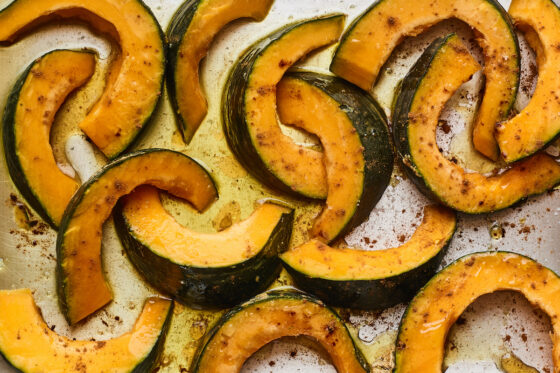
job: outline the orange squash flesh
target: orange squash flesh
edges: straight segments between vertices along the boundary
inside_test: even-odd
[[[291,209],[271,203],[265,203],[257,207],[250,217],[221,232],[209,234],[195,232],[179,224],[164,208],[160,200],[157,189],[147,186],[138,188],[126,198],[123,210],[123,214],[132,235],[159,256],[169,259],[177,264],[201,267],[218,267],[234,265],[254,256],[264,247],[282,215],[288,213]]]
[[[516,23],[523,29],[531,29],[528,40],[537,54],[537,59],[539,71],[538,82],[534,93],[528,105],[515,117],[498,125],[496,134],[502,155],[506,162],[514,162],[530,155],[543,148],[560,134],[560,32],[560,9],[552,0],[513,0],[509,12]]]
[[[302,24],[268,46],[254,64],[245,96],[245,113],[255,113],[247,116],[248,128],[251,139],[261,157],[273,173],[285,184],[295,191],[309,197],[325,199],[327,195],[327,178],[323,160],[323,153],[297,144],[289,137],[283,134],[278,124],[276,99],[276,87],[287,70],[296,62],[315,49],[332,44],[338,40],[344,26],[345,16],[331,16]]]
[[[486,79],[485,93],[478,112],[473,133],[474,146],[480,152],[495,161],[499,155],[498,147],[494,135],[494,127],[497,122],[506,119],[515,100],[519,81],[519,55],[516,36],[506,13],[496,1],[488,0],[454,1],[450,0],[380,0],[370,7],[349,29],[344,35],[331,65],[331,72],[367,90],[372,88],[381,69],[393,50],[404,37],[417,35],[436,23],[449,18],[457,18],[467,23],[480,33],[478,40],[483,49],[485,64],[484,71]]]
[[[555,273],[529,258],[517,254],[504,252],[488,252],[469,255],[460,259],[440,272],[419,292],[411,303],[402,319],[396,346],[394,373],[441,372],[444,355],[446,337],[451,327],[469,305],[482,295],[504,290],[513,290],[522,293],[531,303],[549,315],[552,325],[553,359],[555,372],[560,371],[560,296],[560,279]]]
[[[165,62],[163,39],[158,23],[150,12],[141,1],[109,0],[98,0],[85,2],[80,0],[16,0],[0,12],[0,42],[15,42],[22,32],[55,16],[84,20],[98,31],[108,35],[119,43],[120,49],[115,54],[104,92],[85,119],[80,123],[80,127],[108,158],[113,158],[126,149],[135,138],[155,108],[161,94]]]
[[[147,300],[140,315],[131,331],[116,338],[105,341],[80,341],[61,336],[52,331],[44,321],[39,310],[35,304],[30,289],[0,291],[0,352],[8,362],[20,371],[27,373],[58,372],[77,372],[100,373],[104,372],[125,373],[131,372],[142,363],[148,369],[153,366],[165,337],[172,312],[173,305],[171,301],[160,298],[151,298]]]
[[[150,184],[188,201],[199,211],[203,210],[217,198],[217,192],[210,176],[200,165],[181,153],[159,149],[151,149],[133,153],[108,165],[100,172],[83,185],[73,198],[64,216],[57,239],[57,275],[59,298],[63,312],[70,324],[75,324],[112,300],[112,294],[102,272],[101,251],[102,226],[119,198],[129,193],[141,184]]]
[[[550,157],[544,154],[538,154],[513,166],[503,173],[493,176],[486,176],[479,173],[468,173],[461,167],[445,158],[437,148],[436,135],[438,119],[445,104],[462,83],[466,82],[480,67],[461,42],[457,36],[451,36],[432,59],[416,90],[409,108],[402,112],[402,120],[407,122],[405,139],[402,133],[397,134],[396,142],[400,144],[401,155],[405,164],[437,198],[447,205],[457,210],[472,214],[491,212],[506,208],[528,196],[541,193],[553,187],[560,182],[560,166]],[[403,153],[404,148],[408,149]]]
[[[178,32],[183,25],[171,23],[168,35],[172,54],[175,44],[180,44],[176,47],[176,54],[170,56],[172,71],[169,75],[168,82],[168,87],[173,86],[171,99],[174,104],[184,139],[188,142],[197,130],[207,113],[207,102],[200,83],[199,70],[200,61],[207,55],[211,42],[221,29],[234,20],[241,18],[251,18],[259,22],[265,18],[274,0],[198,0],[196,4],[190,6],[193,10],[180,9],[175,17],[180,16],[179,12],[184,11],[187,18],[192,17],[184,32]],[[183,19],[176,22],[188,22]],[[192,11],[195,15],[189,15]]]
[[[12,144],[5,146],[5,150],[14,149],[14,154],[6,154],[13,180],[25,197],[30,194],[33,199],[29,203],[54,226],[59,225],[66,206],[79,185],[74,179],[64,174],[57,166],[49,140],[51,127],[56,113],[68,95],[89,80],[95,69],[95,57],[92,53],[63,50],[51,52],[42,57],[33,64],[19,92],[17,101],[12,102],[16,107],[13,122],[4,124],[12,128],[5,129],[5,136],[8,131],[13,133]],[[20,182],[26,185],[20,186]]]

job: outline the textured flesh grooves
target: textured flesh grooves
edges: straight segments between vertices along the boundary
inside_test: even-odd
[[[560,132],[560,35],[558,31],[560,27],[560,8],[551,0],[513,0],[510,9],[510,14],[518,26],[523,30],[527,30],[530,35],[528,39],[537,54],[538,72],[538,83],[529,104],[516,116],[510,120],[500,123],[497,127],[497,138],[503,158],[508,162],[513,162],[530,155],[541,149],[557,137]]]
[[[79,0],[16,0],[0,12],[0,42],[15,42],[22,32],[56,15],[65,18],[77,18],[85,21],[97,30],[110,36],[119,43],[120,50],[114,52],[114,56],[104,92],[84,120],[80,123],[80,127],[108,158],[113,158],[126,149],[137,136],[152,114],[161,94],[165,64],[165,53],[161,30],[157,21],[141,1],[99,0],[86,2]]]
[[[257,21],[264,19],[274,0],[192,0],[184,3],[176,13],[167,32],[170,45],[169,54],[170,68],[172,72],[167,75],[167,80],[170,98],[179,122],[179,127],[186,142],[190,140],[200,125],[207,113],[207,102],[201,87],[199,72],[200,61],[205,57],[212,41],[221,29],[230,22],[239,18],[251,18]]]
[[[405,80],[396,108],[395,141],[405,164],[437,198],[450,207],[463,212],[475,214],[496,211],[510,206],[528,196],[541,193],[553,187],[560,182],[560,166],[550,157],[544,154],[538,154],[513,166],[503,173],[493,176],[487,176],[477,173],[468,173],[461,167],[445,158],[437,148],[436,135],[438,119],[445,104],[462,83],[468,80],[480,67],[466,49],[457,36],[451,36],[442,41],[434,42],[433,46],[439,43],[439,48],[426,52],[434,55],[425,55],[413,68]]]
[[[173,302],[160,298],[151,298],[147,300],[141,313],[131,331],[111,340],[103,341],[87,341],[73,340],[57,334],[50,329],[43,319],[40,311],[35,304],[30,290],[0,290],[0,352],[10,364],[20,371],[27,373],[56,372],[105,372],[126,373],[134,371],[136,367],[143,366],[147,372],[156,360],[161,349],[172,313]]]
[[[368,9],[349,29],[344,35],[330,69],[336,74],[366,90],[371,89],[382,67],[387,60],[391,52],[405,36],[414,36],[440,21],[450,18],[457,18],[465,22],[478,31],[478,40],[483,49],[485,62],[484,72],[486,80],[485,93],[476,119],[473,136],[475,148],[488,157],[497,160],[499,153],[494,134],[494,127],[497,122],[506,119],[514,103],[519,82],[519,56],[517,40],[507,13],[493,0],[451,1],[453,0],[419,0],[412,3],[408,0],[380,0]]]
[[[560,299],[558,295],[560,291],[560,280],[555,273],[538,263],[526,257],[517,254],[504,252],[488,252],[469,255],[460,259],[437,274],[416,296],[409,306],[402,320],[397,341],[395,372],[439,372],[442,368],[445,341],[450,328],[468,306],[480,296],[502,290],[513,290],[522,293],[531,303],[539,308],[549,316],[552,324],[553,359],[556,372],[560,367],[560,350],[558,345],[560,340]]]
[[[109,302],[113,297],[103,274],[101,258],[102,223],[109,217],[114,206],[119,198],[129,193],[138,186],[144,184],[151,184],[189,202],[199,211],[210,205],[217,197],[215,186],[209,174],[197,163],[181,153],[159,149],[153,149],[145,151],[139,151],[109,164],[80,188],[71,201],[63,219],[57,239],[57,276],[59,299],[63,312],[70,324],[76,323]]]
[[[95,69],[95,57],[92,53],[63,50],[51,52],[34,62],[14,88],[9,99],[4,120],[4,146],[6,158],[12,179],[20,191],[31,205],[48,223],[55,227],[59,225],[65,208],[79,185],[74,179],[64,174],[58,167],[49,141],[51,127],[56,113],[68,95],[89,80]]]

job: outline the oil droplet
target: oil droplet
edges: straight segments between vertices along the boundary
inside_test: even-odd
[[[490,228],[490,235],[493,240],[498,240],[504,237],[504,230],[500,223],[496,222],[494,222]]]
[[[525,364],[518,358],[512,354],[507,354],[502,356],[500,362],[501,368],[507,373],[538,373],[538,370]]]

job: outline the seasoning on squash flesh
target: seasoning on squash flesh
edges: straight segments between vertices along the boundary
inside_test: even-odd
[[[14,43],[23,32],[55,17],[72,18],[85,21],[94,28],[118,42],[120,48],[113,53],[113,59],[103,94],[79,126],[102,152],[109,158],[115,158],[130,145],[150,118],[161,95],[165,65],[165,55],[162,32],[157,21],[147,7],[139,0],[124,1],[118,0],[97,0],[93,1],[73,0],[16,0],[0,11],[0,43]]]
[[[139,185],[148,184],[158,187],[188,201],[199,211],[204,210],[217,198],[217,191],[210,175],[198,163],[181,153],[163,149],[149,149],[135,152],[110,163],[80,187],[72,199],[64,215],[57,237],[57,286],[59,302],[63,313],[69,323],[74,325],[112,300],[111,290],[104,277],[101,260],[101,248],[102,226],[120,197],[129,193]]]
[[[192,373],[236,373],[240,371],[244,362],[253,354],[266,344],[282,337],[303,335],[313,338],[326,350],[338,372],[358,373],[369,372],[369,368],[361,352],[355,345],[344,323],[335,312],[318,300],[296,290],[274,290],[263,294],[231,310],[223,316],[206,336],[195,357],[191,369]]]
[[[116,338],[104,341],[88,341],[74,340],[57,334],[48,327],[34,301],[31,291],[27,289],[18,290],[0,290],[0,353],[6,361],[19,371],[25,373],[60,372],[112,372],[116,373],[139,372],[147,372],[152,370],[162,350],[173,312],[173,302],[162,298],[149,298],[145,303],[142,311],[131,331]]]
[[[538,82],[534,93],[528,105],[516,117],[501,123],[497,126],[497,138],[503,158],[508,162],[514,162],[533,154],[543,148],[557,137],[560,133],[560,32],[560,8],[551,0],[513,0],[509,11],[516,24],[522,31],[526,31],[526,37],[537,54],[538,74]]]
[[[342,236],[365,220],[383,194],[390,180],[393,168],[393,155],[389,139],[386,121],[380,109],[369,95],[344,81],[334,77],[313,73],[296,73],[285,76],[277,87],[278,114],[282,122],[302,129],[317,136],[322,144],[328,191],[325,207],[320,215],[315,221],[310,231],[310,235],[328,243]],[[299,162],[306,164],[307,160],[303,155]]]
[[[372,88],[382,67],[389,57],[391,52],[404,37],[418,35],[429,27],[445,19],[457,18],[465,22],[476,30],[477,39],[484,52],[485,93],[474,124],[473,140],[475,148],[484,155],[494,160],[498,160],[499,152],[494,135],[495,123],[507,119],[515,100],[519,83],[519,74],[520,58],[516,36],[508,15],[498,2],[494,0],[453,1],[449,0],[381,0],[376,2],[353,23],[345,33],[333,59],[330,71],[368,91]]]
[[[314,50],[331,44],[337,41],[344,27],[345,15],[329,15],[288,25],[253,45],[247,51],[237,62],[226,84],[222,105],[223,125],[229,147],[245,169],[263,184],[286,193],[297,194],[310,198],[325,199],[327,195],[327,181],[322,152],[297,144],[288,136],[283,134],[277,119],[276,103],[277,99],[276,88],[285,72],[296,62]]]
[[[95,57],[92,53],[66,50],[59,50],[50,52],[36,60],[21,76],[16,83],[8,99],[3,119],[3,132],[4,150],[9,172],[13,182],[26,200],[43,219],[55,229],[59,224],[65,209],[72,196],[79,186],[75,180],[62,172],[57,165],[50,143],[50,131],[55,115],[66,98],[70,93],[87,82],[95,71]]]
[[[274,0],[190,0],[183,3],[172,18],[167,33],[169,44],[168,56],[170,72],[167,76],[167,86],[170,98],[178,123],[178,127],[185,141],[189,142],[203,120],[207,113],[207,102],[201,87],[199,75],[199,63],[206,55],[214,37],[228,23],[239,18],[251,18],[257,21],[264,20]]]
[[[456,215],[449,209],[439,206],[426,206],[423,221],[409,241],[399,247],[376,251],[370,251],[346,248],[332,248],[316,240],[312,240],[281,255],[284,265],[295,281],[302,289],[318,297],[330,305],[348,308],[367,309],[377,309],[386,308],[411,299],[421,286],[433,276],[455,231],[456,225]]]
[[[281,265],[277,255],[287,249],[290,241],[293,221],[293,210],[275,203],[264,203],[258,206],[250,217],[220,232],[208,234],[195,232],[179,224],[173,217],[168,214],[161,203],[157,189],[149,186],[143,186],[138,188],[120,203],[115,212],[115,223],[117,232],[131,261],[148,282],[161,291],[171,295],[180,302],[201,307],[230,307],[266,290],[279,274]]]
[[[473,73],[481,68],[469,53],[458,37],[453,34],[434,41],[414,66],[405,79],[395,106],[394,125],[394,136],[396,147],[405,166],[406,171],[423,192],[438,199],[454,209],[471,214],[493,212],[510,206],[528,196],[541,193],[552,188],[560,182],[560,167],[554,159],[544,154],[538,154],[514,165],[502,173],[490,177],[479,173],[469,173],[459,166],[445,158],[439,150],[436,141],[436,131],[438,119],[445,104],[462,83],[468,81]]]
[[[402,319],[396,344],[394,373],[441,372],[444,355],[444,347],[447,334],[454,323],[469,305],[482,295],[504,290],[511,290],[520,292],[533,304],[549,315],[552,325],[553,359],[555,372],[560,369],[560,322],[560,297],[560,279],[554,272],[529,258],[514,253],[504,252],[487,252],[467,255],[445,268],[430,280],[411,302]]]

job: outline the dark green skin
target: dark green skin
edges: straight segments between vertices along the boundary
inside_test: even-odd
[[[287,289],[273,289],[257,296],[243,304],[236,306],[223,315],[212,328],[204,337],[198,348],[193,359],[190,372],[194,373],[198,373],[201,359],[208,345],[219,330],[227,324],[232,317],[241,312],[243,312],[250,306],[280,299],[295,299],[304,302],[309,302],[317,304],[325,308],[332,313],[344,328],[347,329],[345,323],[335,311],[312,296],[293,288]],[[370,372],[370,367],[360,349],[353,342],[356,358],[365,370],[366,372]]]
[[[122,212],[123,206],[119,201],[114,214],[114,219],[116,230],[130,260],[141,275],[153,286],[160,291],[174,297],[178,301],[189,306],[199,308],[226,308],[237,304],[267,289],[278,276],[281,269],[280,261],[277,255],[287,250],[291,237],[294,215],[293,211],[283,214],[266,243],[256,255],[238,264],[222,267],[198,267],[178,264],[170,258],[163,257],[158,255],[136,238]]]
[[[177,126],[181,133],[185,142],[191,141],[186,136],[186,131],[187,127],[181,114],[180,113],[176,96],[177,89],[179,88],[175,78],[175,72],[177,64],[179,49],[181,45],[185,34],[198,8],[198,6],[202,0],[187,0],[180,6],[172,18],[167,31],[167,52],[168,70],[166,76],[166,85],[169,97],[177,123]]]
[[[145,357],[142,361],[131,370],[130,373],[143,373],[152,372],[157,366],[159,359],[164,349],[165,340],[170,326],[173,314],[174,304],[175,303],[171,302],[169,310],[157,340],[152,349]],[[0,349],[0,355],[14,370],[14,372],[23,373],[27,373],[26,371],[18,369]]]
[[[32,68],[43,58],[52,53],[63,50],[53,50],[38,58],[20,75],[8,97],[3,117],[3,141],[5,158],[9,173],[14,184],[18,190],[27,202],[42,219],[54,229],[56,230],[57,226],[48,214],[39,198],[30,187],[25,174],[20,163],[15,135],[17,125],[15,118],[21,90]],[[84,51],[84,53],[94,53],[92,52]]]
[[[66,289],[66,281],[67,277],[62,265],[64,260],[67,255],[63,244],[65,233],[77,207],[80,205],[84,196],[92,185],[96,183],[107,171],[126,162],[131,159],[136,157],[147,156],[152,153],[161,152],[170,152],[175,153],[179,156],[188,158],[197,164],[196,161],[182,153],[166,149],[153,148],[136,151],[111,162],[105,166],[82,185],[75,193],[68,205],[63,216],[57,236],[56,247],[57,258],[56,273],[57,290],[59,305],[62,313],[70,325],[70,320],[68,317],[68,307],[66,301],[67,296]],[[214,182],[210,174],[208,172],[208,178]]]
[[[223,127],[229,147],[237,159],[248,172],[261,183],[273,189],[295,197],[302,197],[274,175],[260,157],[249,135],[248,124],[245,118],[245,95],[249,79],[256,61],[266,52],[268,47],[297,28],[308,23],[334,18],[343,17],[342,15],[331,15],[288,25],[251,46],[237,62],[226,83],[222,100],[222,107]],[[314,198],[314,196],[302,196],[309,198]]]
[[[378,278],[366,280],[352,280],[340,281],[310,276],[290,266],[284,261],[284,266],[295,282],[300,288],[316,296],[331,306],[338,307],[365,310],[378,310],[388,308],[409,301],[426,282],[433,276],[440,264],[451,241],[451,236],[445,246],[432,258],[409,271],[386,278]]]

